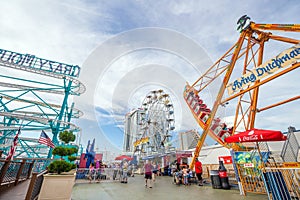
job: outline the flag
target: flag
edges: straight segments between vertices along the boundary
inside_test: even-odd
[[[44,144],[52,148],[56,147],[55,146],[54,144],[45,132],[42,130],[40,137],[38,142],[42,144]]]
[[[18,141],[18,137],[20,133],[20,129],[19,127],[18,131],[13,140],[13,144],[12,144],[8,155],[6,159],[7,160],[12,160],[14,154],[17,146]]]

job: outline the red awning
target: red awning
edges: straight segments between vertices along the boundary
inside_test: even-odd
[[[286,136],[284,135],[283,135],[281,131],[269,130],[257,129],[253,128],[253,129],[248,130],[232,136],[225,138],[225,142],[230,143],[234,143],[253,142],[272,141],[281,141],[286,140]]]
[[[193,157],[192,156],[192,152],[188,151],[177,151],[176,153],[176,157],[179,158]]]
[[[128,161],[132,160],[133,158],[129,156],[125,155],[123,155],[116,157],[115,160],[122,160],[126,159]]]

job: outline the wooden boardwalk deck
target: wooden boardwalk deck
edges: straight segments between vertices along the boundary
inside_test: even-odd
[[[0,196],[0,200],[24,200],[26,196],[27,190],[30,183],[30,179],[27,180],[15,186],[13,186],[6,190],[1,192]]]

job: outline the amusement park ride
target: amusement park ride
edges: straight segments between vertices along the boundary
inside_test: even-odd
[[[171,149],[171,132],[175,129],[174,122],[175,124],[174,114],[174,110],[172,102],[169,95],[162,90],[158,90],[156,91],[152,91],[146,95],[141,107],[140,112],[140,120],[138,125],[139,127],[139,132],[137,136],[137,139],[134,144],[134,152],[136,152],[142,156],[148,156],[162,154]]]
[[[77,133],[81,131],[79,127],[71,123],[71,119],[80,117],[82,112],[74,108],[72,101],[71,95],[81,95],[85,90],[85,86],[77,79],[80,72],[80,67],[43,59],[29,54],[23,54],[1,49],[0,50],[0,67],[1,69],[0,78],[0,149],[3,155],[7,155],[18,128],[21,133],[19,137],[18,145],[14,157],[41,158],[51,158],[52,154],[52,149],[45,145],[38,143],[38,137],[42,130],[53,135],[52,139],[54,144],[58,146],[58,133],[65,130],[69,130]]]
[[[258,105],[260,90],[261,86],[298,68],[300,65],[299,61],[300,57],[300,40],[274,34],[268,31],[300,32],[300,25],[294,24],[257,24],[251,21],[249,17],[245,15],[238,20],[238,29],[240,32],[240,36],[237,42],[215,63],[199,78],[191,85],[187,84],[183,94],[185,100],[198,124],[203,128],[203,132],[198,142],[190,167],[192,169],[202,147],[207,135],[211,136],[215,140],[224,147],[231,148],[238,150],[254,146],[254,144],[232,144],[226,143],[226,138],[242,131],[246,131],[255,128],[255,122],[258,113],[290,102],[299,99],[300,96],[293,97],[259,108]],[[206,105],[202,95],[206,89],[218,79],[223,79],[212,108]],[[232,102],[237,103],[234,114],[233,126],[228,128],[225,120],[219,117],[218,112]],[[263,61],[266,55],[266,45],[275,41],[287,45],[286,49],[282,52],[278,52],[277,48],[272,50],[273,57],[267,61]]]

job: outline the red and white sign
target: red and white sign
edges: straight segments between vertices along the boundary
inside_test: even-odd
[[[254,166],[254,164],[252,163],[245,163],[244,166],[244,168],[253,168]]]
[[[218,157],[219,161],[223,161],[224,164],[232,164],[232,157],[230,156],[220,156]]]
[[[229,143],[244,142],[253,142],[272,141],[281,141],[286,140],[286,136],[281,133],[283,132],[279,131],[272,130],[254,129],[255,128],[248,130],[225,138],[225,142]]]

